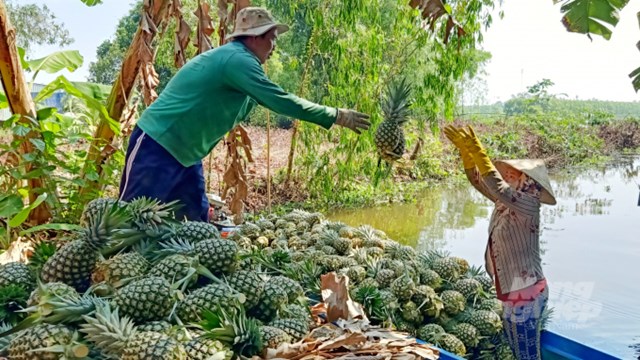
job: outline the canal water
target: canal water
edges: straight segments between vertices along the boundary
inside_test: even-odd
[[[620,158],[600,167],[568,173],[552,174],[552,183],[558,202],[557,206],[544,206],[541,216],[541,233],[543,266],[550,288],[550,305],[554,311],[549,330],[604,351],[623,359],[640,359],[640,255],[640,156]],[[391,238],[421,250],[444,249],[477,265],[483,265],[488,223],[493,205],[466,183],[454,186],[439,186],[424,191],[411,203],[336,212],[328,217],[333,220],[339,220],[353,226],[368,224],[385,231]]]

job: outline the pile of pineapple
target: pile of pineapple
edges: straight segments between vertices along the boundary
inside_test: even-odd
[[[326,220],[321,214],[296,210],[282,216],[270,215],[244,223],[228,239],[222,239],[215,226],[207,223],[175,220],[172,216],[175,203],[163,204],[143,198],[125,202],[102,198],[90,202],[84,210],[81,221],[82,230],[75,232],[61,247],[43,243],[38,246],[29,264],[15,263],[0,265],[0,355],[15,359],[228,359],[236,355],[249,356],[260,355],[266,349],[301,340],[314,325],[308,308],[320,300],[320,275],[333,271],[349,276],[351,297],[363,304],[372,322],[395,327],[457,354],[472,358],[510,359],[512,355],[502,336],[500,315],[501,307],[494,294],[491,281],[480,269],[470,268],[465,260],[437,252],[421,253],[392,241],[382,232],[366,225],[356,228]]]

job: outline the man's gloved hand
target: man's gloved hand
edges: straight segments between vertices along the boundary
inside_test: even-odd
[[[468,125],[467,129],[460,129],[459,134],[463,137],[466,149],[472,157],[475,164],[479,171],[482,176],[484,176],[488,173],[496,170],[494,166],[481,143],[479,139],[476,135],[472,127]]]
[[[454,144],[459,151],[463,164],[464,169],[471,169],[475,167],[475,164],[473,159],[466,147],[465,140],[461,133],[461,130],[451,125],[447,125],[444,129],[445,136]]]
[[[338,109],[338,112],[335,124],[348,128],[360,135],[362,130],[368,130],[371,124],[367,119],[369,118],[369,115],[352,110],[348,109]]]

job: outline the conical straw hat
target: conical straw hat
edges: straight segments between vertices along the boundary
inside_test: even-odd
[[[502,174],[504,174],[507,167],[511,167],[524,173],[541,185],[542,189],[540,196],[540,201],[545,204],[554,205],[557,203],[551,186],[546,167],[543,160],[537,159],[515,159],[511,160],[497,160],[493,162],[497,170]]]

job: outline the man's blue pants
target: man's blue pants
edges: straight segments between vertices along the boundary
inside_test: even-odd
[[[209,204],[206,195],[202,163],[197,164],[189,167],[185,167],[160,145],[136,126],[131,134],[125,160],[125,165],[120,185],[120,199],[126,201],[143,196],[156,199],[164,203],[179,199],[180,208],[175,212],[178,220],[208,221]]]

